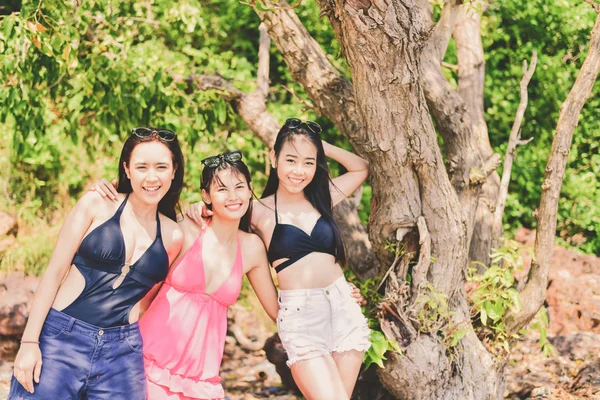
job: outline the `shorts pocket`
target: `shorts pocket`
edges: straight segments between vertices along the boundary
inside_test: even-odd
[[[143,342],[140,334],[139,333],[135,333],[126,337],[124,340],[125,342],[132,351],[136,353],[141,354],[143,353]]]
[[[49,339],[57,338],[59,336],[64,332],[66,328],[64,327],[61,328],[47,322],[45,322],[43,326],[40,334],[40,338],[44,338]]]
[[[305,297],[299,297],[297,298],[290,298],[280,302],[280,307],[277,318],[277,323],[279,332],[282,333],[294,331],[295,327],[301,324],[302,316],[306,310],[307,301]]]

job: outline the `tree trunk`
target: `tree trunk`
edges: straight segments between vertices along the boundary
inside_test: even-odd
[[[389,262],[393,257],[386,248],[386,243],[399,241],[406,251],[399,266],[408,258],[418,255],[418,263],[410,269],[412,284],[405,286],[404,268],[398,268],[402,273],[398,277],[396,269],[389,279],[386,300],[394,310],[381,321],[385,332],[394,336],[404,347],[404,356],[392,354],[379,374],[387,389],[397,398],[432,399],[493,399],[502,393],[502,375],[471,328],[469,311],[463,286],[468,256],[466,219],[457,195],[446,172],[421,84],[420,57],[428,32],[426,11],[417,7],[410,1],[344,1],[320,1],[321,6],[330,19],[352,72],[355,104],[364,152],[371,162],[373,191],[370,225],[370,238],[377,255],[382,261]],[[415,334],[414,317],[419,308],[418,300],[429,285],[446,297],[453,326],[464,326],[467,331],[456,353],[451,353],[438,335],[448,327],[448,321],[429,333]],[[398,287],[408,287],[411,295],[405,298],[398,295]],[[378,271],[383,276],[385,266]]]
[[[462,6],[453,32],[453,36],[456,44],[459,69],[458,74],[458,91],[468,110],[472,127],[472,131],[480,153],[486,161],[495,155],[490,143],[484,109],[484,95],[485,61],[480,29],[481,14],[474,10],[474,4],[470,3]],[[497,202],[500,184],[500,177],[494,169],[486,178],[479,195],[469,253],[470,262],[476,261],[484,265],[489,265],[491,248],[503,231],[493,232],[493,216]],[[484,3],[483,9],[487,8]]]

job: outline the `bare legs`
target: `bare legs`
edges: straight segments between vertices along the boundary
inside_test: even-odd
[[[291,367],[292,374],[296,383],[307,400],[346,400],[350,398],[355,385],[363,358],[363,352],[353,350],[340,353],[335,352],[329,355],[296,362]]]

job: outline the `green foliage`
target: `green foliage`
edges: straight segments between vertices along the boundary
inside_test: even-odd
[[[385,354],[389,351],[395,351],[400,354],[403,354],[397,343],[393,340],[387,339],[383,333],[379,331],[373,330],[370,336],[371,347],[365,352],[363,364],[365,369],[369,367],[372,364],[376,364],[379,368],[384,368],[383,360],[386,360]]]
[[[528,88],[529,102],[522,128],[522,138],[535,138],[531,143],[517,149],[505,214],[505,228],[509,231],[521,225],[536,228],[532,212],[539,204],[544,173],[560,108],[573,84],[585,57],[591,31],[597,14],[584,2],[561,0],[554,2],[535,0],[524,2],[516,0],[490,2],[490,10],[483,15],[482,24],[483,45],[486,57],[485,108],[490,137],[495,150],[504,156],[509,134],[520,99],[519,88],[523,60],[531,60],[532,50],[537,50],[539,57],[535,73]],[[569,244],[587,252],[600,254],[600,219],[596,217],[600,212],[600,122],[595,114],[600,106],[600,97],[594,95],[600,88],[598,81],[584,108],[574,135],[567,169],[559,203],[557,233]]]
[[[530,328],[539,331],[540,338],[539,340],[539,344],[545,357],[552,356],[556,356],[556,349],[547,339],[547,329],[549,325],[548,315],[546,310],[543,306],[538,312],[532,323],[530,324]]]
[[[509,310],[518,311],[521,307],[519,292],[514,288],[515,283],[514,274],[522,268],[523,260],[519,253],[520,247],[518,243],[507,240],[501,248],[493,250],[491,257],[491,266],[482,274],[476,273],[476,268],[470,268],[468,281],[474,285],[469,297],[473,315],[479,320],[482,331],[486,337],[484,342],[488,343],[497,354],[508,354],[511,337],[505,330],[504,317]]]
[[[518,334],[509,335],[506,330],[504,319],[509,310],[519,311],[521,307],[521,302],[519,293],[515,287],[516,282],[514,276],[523,268],[523,260],[521,256],[523,248],[518,242],[506,240],[501,248],[492,250],[492,265],[482,274],[476,273],[476,268],[470,268],[468,279],[469,284],[468,299],[471,306],[474,323],[479,336],[488,349],[500,358],[504,358],[510,353],[510,343],[524,334],[527,330],[523,330]],[[548,317],[545,308],[541,307],[529,328],[539,331],[540,338],[539,343],[544,356],[555,353],[555,349],[547,340]]]
[[[416,315],[419,325],[419,333],[423,333],[437,336],[445,347],[451,359],[453,358],[458,350],[457,346],[462,338],[466,335],[467,329],[462,328],[455,323],[452,318],[454,314],[449,308],[447,295],[438,291],[431,283],[427,283],[423,289],[423,292],[417,298],[415,302],[418,311]]]
[[[3,253],[0,259],[0,271],[9,272],[16,269],[22,270],[27,274],[38,276],[44,271],[49,261],[60,226],[49,226],[45,225],[39,225],[37,230],[27,235],[20,235],[15,246]]]

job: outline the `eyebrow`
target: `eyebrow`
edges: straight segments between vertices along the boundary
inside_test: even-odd
[[[300,158],[296,155],[292,154],[286,154],[285,158],[286,157],[295,158]],[[308,160],[316,160],[316,158],[312,157],[308,157],[304,159]]]
[[[135,162],[134,165],[144,165],[153,164],[145,161],[137,161],[139,162]],[[164,162],[155,162],[154,165],[167,165],[170,163]]]

